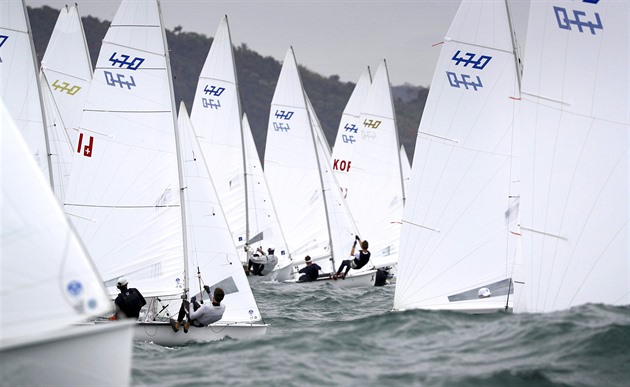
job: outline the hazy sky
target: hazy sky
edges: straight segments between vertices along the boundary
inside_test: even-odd
[[[220,1],[200,0],[161,0],[164,23],[169,30],[181,24],[183,31],[202,33],[210,37],[214,36],[221,17],[227,13],[234,45],[246,42],[250,49],[282,61],[288,47],[292,44],[299,64],[325,76],[339,75],[342,81],[356,82],[365,66],[371,65],[374,70],[382,58],[387,60],[392,85],[410,83],[414,85],[429,86],[441,47],[433,45],[442,41],[459,6],[460,0],[247,0]],[[65,5],[77,2],[81,16],[91,15],[104,20],[112,21],[120,0],[26,0],[27,6],[38,7],[44,4],[59,9]],[[520,26],[524,29],[528,0],[509,0],[513,4],[517,34]]]

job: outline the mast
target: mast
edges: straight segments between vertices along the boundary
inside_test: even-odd
[[[26,22],[27,32],[31,49],[33,66],[34,66],[35,81],[37,88],[40,108],[40,112],[42,119],[42,123],[44,135],[46,154],[46,160],[48,172],[48,177],[51,188],[54,193],[54,179],[52,169],[52,164],[51,159],[52,155],[50,150],[48,132],[47,128],[46,115],[44,111],[44,106],[41,88],[40,79],[37,75],[39,72],[39,67],[37,63],[37,58],[34,46],[32,30],[25,2],[26,1],[22,0],[22,4]]]
[[[522,64],[520,59],[520,55],[518,51],[518,44],[516,39],[516,35],[514,30],[510,11],[509,7],[508,0],[505,0],[505,7],[507,15],[508,24],[512,41],[512,45],[517,77],[518,82],[519,92],[520,93],[521,88],[522,68]]]
[[[242,157],[244,190],[245,208],[245,242],[248,247],[249,245],[250,234],[249,223],[249,212],[248,189],[248,176],[246,152],[245,146],[243,122],[242,123],[243,114],[240,97],[239,86],[234,54],[232,47],[231,34],[229,26],[228,16],[225,15],[226,24],[228,36],[228,40],[230,45],[230,55],[231,55],[235,84],[235,93],[237,101],[241,146],[241,153]]]
[[[385,58],[383,61],[388,82],[388,86],[390,90],[390,96],[392,111],[392,115],[394,126],[395,139],[396,143],[398,166],[402,196],[403,208],[406,200],[405,194],[405,190],[403,177],[402,164],[400,150],[400,146],[399,135],[397,125],[397,120],[394,103],[393,96],[391,92],[391,85],[389,79],[388,69],[387,64]]]
[[[327,230],[329,238],[329,248],[331,255],[331,259],[332,265],[334,270],[336,266],[335,264],[333,251],[332,240],[332,236],[330,226],[330,221],[328,211],[328,207],[325,193],[325,189],[322,175],[320,165],[320,160],[317,147],[317,139],[313,128],[310,111],[309,111],[304,89],[301,78],[299,74],[299,68],[297,68],[297,62],[295,59],[295,55],[292,46],[291,48],[291,52],[298,71],[298,78],[300,82],[304,104],[306,108],[307,116],[311,133],[313,139],[313,143],[318,169],[320,184],[324,206],[326,218]]]
[[[79,20],[79,25],[81,29],[83,40],[83,41],[85,52],[89,66],[90,74],[90,79],[94,78],[93,77],[93,66],[90,55],[85,33],[83,24],[81,18],[81,17],[78,11],[78,4],[75,3],[75,7],[77,12],[77,16]]]
[[[512,43],[512,49],[514,58],[515,70],[516,74],[519,97],[520,98],[521,89],[522,67],[518,50],[518,45],[515,32],[513,26],[508,0],[505,0],[505,8],[507,17],[508,25]],[[513,260],[510,276],[510,280],[505,305],[505,310],[509,310],[510,295],[513,290],[513,285],[515,281],[514,276],[517,264],[520,264],[520,254]],[[510,194],[508,198],[508,208],[511,208],[513,200],[520,200],[520,190],[515,195],[511,191],[513,184],[510,184]],[[514,166],[513,157],[510,157],[510,169],[512,172]],[[514,141],[514,135],[512,135],[512,155],[515,146]],[[510,182],[514,181],[513,177],[510,173]],[[510,231],[508,226],[508,237],[510,239]],[[515,126],[513,120],[512,130],[514,131]],[[519,281],[519,283],[524,284],[524,282]],[[520,214],[518,215],[520,219]]]
[[[164,48],[167,74],[169,85],[173,123],[175,139],[178,169],[179,191],[182,229],[182,241],[184,265],[184,295],[186,298],[189,289],[188,276],[189,271],[188,262],[188,249],[186,225],[186,213],[184,195],[185,188],[183,179],[182,156],[180,150],[180,140],[177,120],[176,109],[173,90],[173,85],[168,46],[162,16],[161,8],[159,0],[156,0]]]

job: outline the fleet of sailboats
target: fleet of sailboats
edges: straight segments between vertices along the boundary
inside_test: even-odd
[[[74,157],[65,205],[107,285],[111,296],[116,296],[115,280],[123,275],[150,300],[147,312],[136,329],[136,338],[168,345],[197,340],[215,340],[227,336],[238,337],[242,335],[263,334],[266,330],[241,265],[201,151],[192,147],[196,145],[196,138],[188,132],[187,137],[180,133],[188,127],[177,123],[168,53],[159,4],[154,0],[140,2],[123,1],[104,39],[79,127],[79,155]],[[189,335],[177,334],[170,329],[169,318],[177,314],[181,298],[196,295],[200,286],[198,277],[212,288],[222,287],[226,294],[224,301],[227,310],[221,323],[227,327],[218,331],[193,329]]]
[[[42,291],[48,295],[37,316],[29,321],[0,316],[1,385],[13,381],[67,385],[129,383],[132,339],[172,345],[265,335],[267,329],[243,266],[254,249],[272,247],[280,261],[273,273],[257,280],[297,283],[306,255],[323,268],[318,281],[344,286],[374,286],[379,267],[397,266],[393,310],[424,309],[472,313],[513,312],[550,312],[588,303],[630,305],[628,238],[629,91],[628,55],[628,7],[622,2],[550,0],[531,3],[526,49],[521,57],[507,2],[463,0],[446,36],[419,127],[412,165],[400,144],[386,61],[381,62],[373,78],[369,68],[362,73],[342,116],[332,151],[303,85],[293,48],[288,48],[271,103],[263,169],[241,101],[227,16],[221,20],[198,81],[191,117],[183,103],[176,108],[168,49],[159,0],[123,0],[105,37],[93,72],[77,7],[62,9],[42,62],[38,68],[24,1],[11,0],[0,2],[0,64],[2,100],[2,220],[3,270],[17,275],[2,276],[2,307],[20,314],[23,299],[38,299]],[[187,334],[170,327],[183,298],[205,299],[203,285],[224,289],[226,310],[216,329],[192,328]],[[117,279],[124,275],[149,301],[137,322],[98,319],[112,312]],[[373,263],[341,280],[331,278],[343,259],[347,259],[356,236],[370,240]]]
[[[288,246],[293,255],[301,258],[295,268],[304,266],[304,257],[308,256],[323,269],[322,279],[329,279],[343,259],[348,257],[358,231],[333,174],[331,151],[317,118],[303,87],[293,49],[288,48],[272,100],[267,136],[264,165],[270,192],[275,201],[278,218],[283,228]],[[343,281],[334,281],[346,285],[358,283],[374,284],[375,270],[367,268],[360,273],[354,273]],[[294,279],[300,276],[296,272]]]

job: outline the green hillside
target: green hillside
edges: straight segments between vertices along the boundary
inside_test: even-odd
[[[235,49],[235,57],[243,109],[248,116],[259,153],[263,158],[270,105],[274,90],[281,67],[281,62],[271,57],[263,57],[243,44]],[[182,31],[182,27],[177,27],[172,31],[167,31],[167,38],[170,51],[176,101],[183,100],[190,111],[199,74],[213,40],[202,34]],[[304,67],[300,67],[304,86],[319,118],[329,142],[333,145],[342,112],[356,84],[340,82],[338,76],[324,77]],[[414,89],[406,85],[399,88],[404,89],[405,100],[395,97],[395,105],[400,141],[405,147],[410,158],[412,158],[417,130],[429,89],[418,87]],[[59,13],[56,9],[45,6],[41,8],[28,8],[37,56],[41,61]],[[88,16],[82,18],[92,61],[95,65],[100,48],[100,44],[111,22]],[[416,98],[409,98],[410,93],[415,94]],[[357,78],[361,69],[357,67]]]

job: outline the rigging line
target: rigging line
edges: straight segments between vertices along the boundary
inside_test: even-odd
[[[80,128],[70,128],[73,130],[78,132],[80,130],[86,131],[87,132],[96,134],[108,137],[113,139],[115,136],[101,132],[90,129],[89,129],[82,127]]]
[[[509,307],[510,289],[511,291],[512,283],[512,278],[510,278],[510,280],[507,293],[505,308],[505,311],[508,311]]]
[[[88,109],[84,109],[83,112],[90,111],[88,112],[105,113],[135,113],[133,114],[142,113],[171,113],[171,111],[163,110],[132,110],[134,111],[126,110],[104,110]]]
[[[540,234],[557,238],[563,240],[567,241],[569,239],[568,238],[555,234],[549,233],[542,231],[536,230],[521,226],[521,229],[524,230],[539,234]]]
[[[567,106],[571,106],[571,104],[560,100],[536,94],[525,92],[527,91],[521,91],[521,94],[524,95],[529,96],[548,101],[553,102],[554,102]]]
[[[167,205],[129,205],[125,206],[121,205],[102,205],[84,204],[68,203],[64,203],[65,206],[83,207],[88,208],[113,208],[130,209],[151,208],[149,209],[156,208],[179,208],[180,206],[179,204]]]
[[[427,132],[419,131],[419,133],[424,135],[437,138],[448,141],[456,143],[459,143],[459,140],[455,139],[452,139],[445,137],[440,136],[433,134]]]
[[[111,65],[109,66],[98,66],[94,69],[97,70],[120,70],[129,71],[127,70],[134,71],[140,71],[144,70],[149,71],[164,71],[166,67],[148,67],[144,66],[135,70],[131,70],[128,68],[121,67],[117,67],[117,65]],[[133,72],[135,73],[130,73],[131,75],[136,74],[140,74],[137,72]]]
[[[513,56],[513,52],[511,51],[495,47],[483,45],[475,44],[468,42],[461,41],[454,39],[446,37],[444,42],[452,42],[466,45],[474,47],[478,47],[491,50],[512,54]]]
[[[237,86],[237,83],[230,80],[226,80],[222,78],[214,77],[200,76],[199,79],[214,81],[220,81],[228,84],[231,85]]]
[[[23,31],[18,29],[14,29],[10,28],[2,27],[4,30],[9,31],[20,33],[22,33],[28,35],[29,35],[29,31]]]
[[[146,27],[150,27],[161,28],[161,25],[157,25],[147,24],[146,25],[136,24],[127,25],[123,24],[112,24],[111,27],[141,27],[139,28]]]
[[[68,216],[76,217],[77,218],[90,221],[90,222],[95,223],[97,222],[96,219],[80,216],[79,215],[64,211],[64,213]]]
[[[158,56],[163,59],[164,55],[163,53],[162,53],[151,51],[135,47],[128,46],[117,43],[107,41],[103,40],[102,44],[106,43],[116,47],[119,47],[135,51],[154,55]]]
[[[70,77],[72,78],[81,80],[85,82],[90,82],[90,79],[85,79],[75,75],[65,72],[60,71],[55,69],[42,66],[43,71],[47,77],[53,74],[46,74],[46,72],[54,72],[54,73]]]
[[[406,223],[414,226],[422,228],[439,233],[440,233],[440,230],[438,229],[425,226],[408,221],[404,220],[402,220],[402,223]]]

